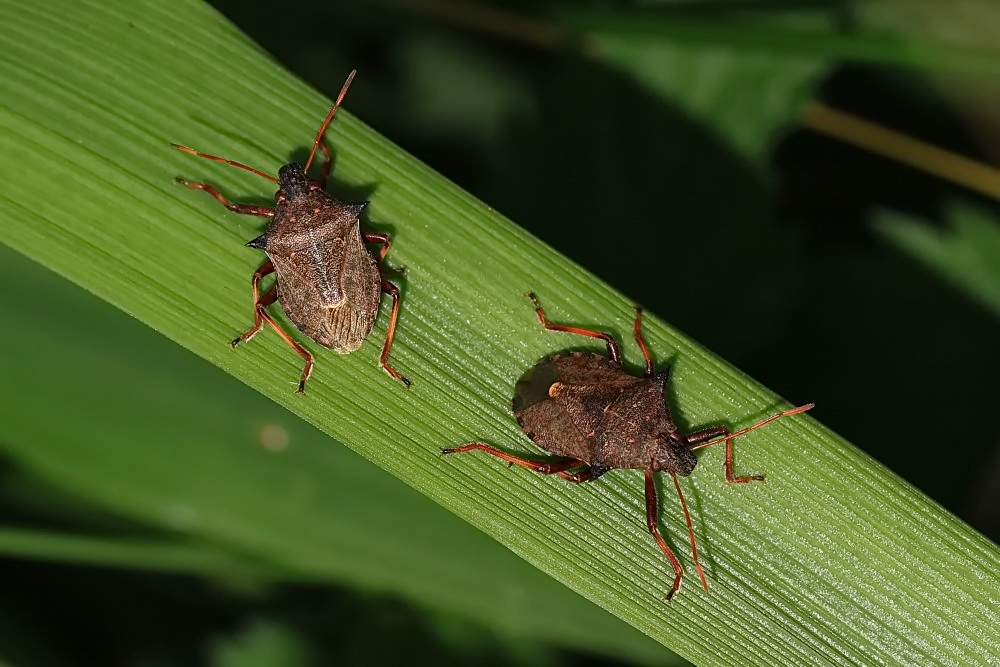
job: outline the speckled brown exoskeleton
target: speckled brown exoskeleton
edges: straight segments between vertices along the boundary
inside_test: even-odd
[[[733,440],[780,418],[812,409],[812,403],[781,412],[733,433],[725,426],[711,426],[686,435],[680,432],[672,419],[665,390],[670,367],[656,371],[641,331],[641,308],[635,308],[634,335],[647,365],[644,377],[632,376],[623,370],[618,343],[611,334],[549,322],[535,295],[529,294],[543,328],[605,340],[608,356],[578,352],[553,356],[539,362],[517,383],[512,409],[524,433],[540,448],[562,458],[540,461],[523,458],[479,442],[441,450],[444,455],[478,450],[542,474],[555,474],[575,484],[594,480],[610,470],[621,468],[644,470],[647,528],[672,566],[675,576],[667,601],[679,590],[683,574],[682,565],[659,533],[656,489],[652,473],[667,470],[673,479],[687,524],[695,566],[706,592],[709,588],[698,558],[693,527],[677,476],[689,476],[698,462],[693,451],[721,442],[726,442],[725,479],[732,484],[764,480],[763,476],[734,476]]]
[[[359,216],[369,202],[343,203],[325,192],[332,166],[332,154],[325,141],[325,134],[355,74],[353,70],[316,135],[306,166],[292,162],[281,167],[277,179],[246,165],[174,144],[177,149],[252,172],[279,184],[275,208],[230,202],[212,184],[175,179],[176,183],[207,192],[230,211],[271,219],[265,232],[245,245],[267,253],[268,260],[255,271],[252,280],[254,326],[230,343],[233,347],[254,337],[267,322],[305,361],[298,388],[302,393],[314,363],[312,354],[292,338],[265,310],[277,300],[289,319],[307,336],[323,346],[345,355],[358,349],[370,332],[377,316],[381,291],[392,297],[392,308],[379,364],[390,375],[408,386],[411,382],[389,364],[389,360],[399,309],[399,291],[396,285],[382,277],[379,268],[390,247],[390,238],[387,234],[361,232]],[[318,148],[323,152],[325,159],[318,181],[306,176]],[[260,280],[271,273],[275,273],[275,284],[261,295],[259,288]],[[383,246],[376,259],[369,251],[365,242]]]

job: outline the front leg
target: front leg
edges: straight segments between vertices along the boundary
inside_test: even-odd
[[[711,446],[724,440],[726,444],[725,471],[727,483],[746,483],[752,481],[763,481],[764,477],[760,475],[734,477],[733,448],[733,442],[736,438],[758,429],[784,417],[800,414],[813,408],[816,404],[811,403],[777,413],[733,433],[727,427],[721,426],[710,427],[685,436],[685,442],[691,451]]]
[[[189,188],[204,191],[213,197],[220,203],[230,211],[241,214],[257,216],[267,218],[273,218],[275,211],[273,208],[262,206],[246,204],[234,203],[225,198],[217,188],[211,184],[200,182],[192,182],[179,178],[175,178],[173,183],[183,185]]]
[[[729,484],[745,483],[764,480],[764,476],[758,475],[735,477],[734,472],[734,455],[733,442],[737,435],[731,433],[726,426],[713,426],[685,436],[685,440],[689,448],[693,450],[709,446],[724,440],[726,444],[725,463],[725,479]]]

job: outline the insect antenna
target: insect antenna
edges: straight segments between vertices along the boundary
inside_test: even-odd
[[[810,403],[781,412],[770,416],[748,427],[742,429],[730,434],[720,436],[707,442],[690,447],[690,450],[702,449],[727,440],[732,440],[764,426],[780,418],[799,414],[807,411],[815,407],[815,403]]]
[[[249,166],[235,161],[212,155],[201,153],[189,147],[178,144],[172,143],[171,146],[179,150],[196,156],[202,158],[227,164],[256,174],[275,183],[279,183],[278,179]]]
[[[344,84],[336,101],[328,113],[316,136],[308,159],[305,166],[305,172],[309,169],[320,143],[323,139],[326,130],[336,113],[353,79],[356,74],[356,70],[352,70]]]
[[[694,530],[686,502],[683,496],[676,473],[671,470],[671,475],[680,500],[688,530],[692,551],[693,560],[704,590],[707,592],[709,589],[706,578],[699,561]]]

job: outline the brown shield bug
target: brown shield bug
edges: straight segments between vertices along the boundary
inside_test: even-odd
[[[592,481],[610,470],[621,468],[644,470],[647,527],[672,567],[676,577],[666,597],[669,601],[680,588],[683,572],[682,565],[659,533],[656,489],[652,473],[666,471],[672,475],[687,525],[695,566],[706,592],[709,586],[699,562],[693,527],[677,476],[689,476],[698,462],[693,451],[725,441],[725,478],[731,484],[764,480],[760,475],[738,477],[734,475],[733,440],[780,418],[805,412],[815,406],[811,403],[776,414],[733,433],[725,426],[712,426],[684,435],[673,423],[665,391],[670,367],[656,371],[641,331],[641,308],[635,308],[634,335],[647,365],[644,377],[632,376],[623,370],[618,343],[611,334],[549,322],[535,295],[529,294],[543,328],[605,340],[608,356],[578,352],[548,357],[537,364],[518,382],[511,407],[523,431],[540,449],[563,458],[538,461],[517,456],[479,442],[442,450],[443,455],[479,450],[542,474],[555,474],[573,483]]]
[[[253,274],[254,326],[230,343],[233,347],[254,337],[267,322],[306,362],[297,389],[303,393],[314,363],[312,354],[293,339],[264,309],[278,301],[289,319],[306,335],[321,345],[342,354],[350,353],[359,348],[372,329],[378,311],[381,291],[389,294],[393,302],[386,336],[379,363],[387,373],[409,387],[410,381],[388,364],[399,310],[399,291],[396,285],[382,277],[379,268],[392,242],[387,234],[360,232],[359,215],[369,202],[343,203],[325,192],[332,166],[332,154],[325,141],[325,133],[344,97],[356,72],[352,71],[317,133],[306,166],[292,162],[281,167],[277,179],[241,163],[202,153],[182,145],[172,144],[177,149],[207,159],[220,162],[252,172],[278,184],[275,208],[230,202],[212,184],[175,178],[176,183],[207,192],[230,211],[271,219],[265,232],[245,245],[264,251],[268,258]],[[306,175],[318,149],[323,152],[325,159],[318,181],[312,180]],[[259,288],[260,280],[271,273],[275,274],[275,284],[261,296]],[[365,242],[383,246],[375,259],[367,248]]]

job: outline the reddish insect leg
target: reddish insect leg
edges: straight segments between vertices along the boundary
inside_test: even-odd
[[[679,482],[676,473],[671,471],[671,475],[680,500],[686,523],[688,529],[694,563],[704,589],[707,593],[709,589],[706,578],[699,562],[695,536],[692,523],[686,502],[683,496]]]
[[[528,296],[534,304],[536,313],[543,327],[548,330],[572,333],[603,340],[606,342],[609,360],[621,367],[621,356],[617,342],[612,335],[602,332],[553,323],[549,322],[535,294],[530,292]]]
[[[378,255],[376,261],[380,271],[383,275],[389,272],[404,275],[408,272],[405,266],[392,266],[383,264],[385,258],[390,248],[391,242],[390,236],[386,234],[369,232],[362,234],[364,241],[368,243],[380,244],[383,246]]]
[[[365,242],[381,244],[383,246],[377,257],[376,261],[377,265],[382,263],[390,248],[391,243],[391,239],[389,235],[381,233],[373,233],[369,232],[362,235]]]
[[[298,343],[269,315],[265,312],[264,308],[274,302],[277,297],[276,292],[276,288],[272,288],[261,300],[256,312],[261,319],[272,327],[286,343],[294,349],[305,360],[305,365],[301,374],[297,390],[300,393],[304,393],[306,382],[311,374],[314,362],[312,354]]]
[[[646,365],[646,377],[653,377],[655,370],[654,365],[648,348],[641,333],[642,319],[642,308],[637,305],[634,326],[634,336],[644,358]]]
[[[574,459],[537,461],[520,457],[503,451],[482,443],[472,443],[453,448],[446,448],[441,450],[442,455],[475,451],[481,451],[487,453],[510,463],[518,465],[541,474],[558,474],[571,481],[588,481],[582,477],[583,473],[578,474],[582,476],[578,480],[565,471],[587,465],[584,461]]]
[[[252,282],[254,302],[254,326],[249,330],[231,342],[233,349],[238,345],[251,339],[260,331],[265,322],[271,326],[306,362],[300,377],[298,388],[298,393],[304,393],[305,384],[311,373],[313,366],[313,356],[290,336],[264,309],[277,300],[277,290],[275,286],[262,296],[259,295],[259,283],[261,278],[273,272],[274,268],[271,262],[267,261],[255,271]]]
[[[733,440],[738,435],[730,433],[728,428],[724,426],[715,426],[687,435],[685,439],[691,450],[700,449],[722,441],[726,442],[725,467],[725,478],[728,483],[747,483],[753,481],[763,481],[764,477],[760,475],[734,477]]]
[[[214,198],[230,211],[241,214],[258,216],[268,218],[272,218],[275,213],[274,209],[269,207],[246,204],[233,203],[226,199],[216,187],[208,183],[196,182],[192,182],[179,178],[175,178],[174,183],[183,185],[192,189],[203,190]]]
[[[189,147],[174,143],[170,145],[176,149],[196,156],[205,159],[222,163],[245,170],[260,176],[275,183],[279,183],[279,180],[273,177],[245,164],[217,156],[199,152]],[[176,182],[183,179],[175,179]]]
[[[577,483],[583,483],[596,479],[609,470],[607,468],[597,467],[589,465],[584,469],[576,473],[564,472],[556,473],[562,478],[570,482]]]
[[[259,267],[254,273],[252,279],[252,289],[254,316],[254,326],[240,336],[231,341],[231,346],[234,348],[238,345],[251,339],[259,332],[263,325],[263,320],[261,314],[262,309],[272,303],[276,300],[276,289],[270,290],[263,300],[260,296],[259,289],[260,280],[264,277],[274,272],[274,268],[272,263],[269,259]]]
[[[463,453],[476,450],[488,453],[504,460],[511,464],[516,464],[542,474],[556,474],[567,481],[575,483],[582,483],[596,479],[605,473],[607,469],[591,466],[585,462],[578,459],[537,461],[523,458],[510,454],[481,443],[473,443],[459,447],[442,449],[441,454]],[[583,470],[573,473],[566,471],[585,466]]]
[[[645,492],[647,527],[660,548],[667,558],[675,573],[675,578],[671,589],[665,597],[668,601],[679,591],[683,574],[683,569],[680,562],[661,536],[658,525],[658,507],[655,483],[650,469],[646,469],[645,474]]]
[[[400,294],[397,286],[386,280],[381,280],[381,287],[382,291],[390,295],[393,301],[385,342],[380,357],[380,365],[390,376],[401,381],[407,388],[411,385],[410,381],[389,364],[389,358],[394,336],[398,315]]]
[[[738,477],[734,477],[733,446],[733,441],[737,438],[762,427],[780,418],[802,413],[813,408],[815,404],[810,403],[772,415],[750,426],[732,433],[724,426],[710,427],[686,436],[685,440],[691,450],[704,448],[725,441],[726,445],[725,467],[726,481],[730,483],[746,483],[752,481],[763,481],[764,477],[760,475]]]
[[[258,310],[263,320],[269,324],[289,346],[290,346],[302,357],[305,363],[297,389],[298,393],[304,393],[306,382],[311,374],[314,362],[312,354],[298,343],[269,315],[263,309],[267,304],[262,303]],[[264,298],[270,297],[268,303],[272,303],[276,298],[276,290],[272,289]]]

